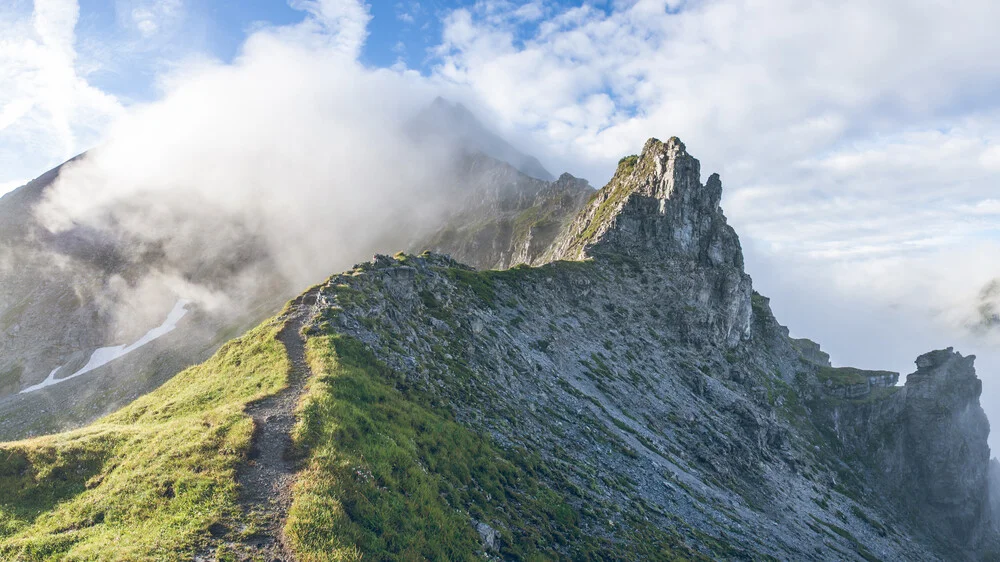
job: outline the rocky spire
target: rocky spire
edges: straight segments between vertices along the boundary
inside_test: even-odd
[[[675,136],[664,142],[654,138],[647,141],[640,155],[622,158],[613,179],[599,191],[553,250],[553,259],[580,259],[601,254],[624,254],[645,259],[668,258],[691,258],[705,265],[743,267],[743,259],[738,237],[728,224],[720,206],[722,187],[719,175],[711,174],[704,185],[700,181],[700,162],[688,154],[685,145]]]
[[[919,515],[935,528],[964,546],[975,546],[990,526],[990,508],[988,502],[990,451],[987,442],[990,426],[980,403],[982,384],[973,367],[975,356],[964,357],[950,348],[925,353],[916,359],[917,371],[907,376],[905,388],[905,447],[911,485],[907,486]]]
[[[752,283],[743,270],[743,258],[738,236],[728,224],[720,206],[722,187],[718,174],[711,175],[705,183],[700,182],[700,162],[688,154],[685,145],[675,136],[665,142],[650,138],[640,154],[622,158],[612,180],[594,195],[585,207],[538,262],[561,260],[576,260],[606,256],[624,256],[646,263],[662,264],[676,274],[673,279],[692,279],[690,294],[678,296],[708,311],[717,341],[731,347],[750,335]],[[676,282],[675,288],[685,284]]]

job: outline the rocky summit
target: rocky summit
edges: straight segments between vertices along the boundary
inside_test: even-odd
[[[648,141],[640,154],[623,158],[612,180],[597,192],[567,174],[551,182],[471,154],[462,165],[487,206],[460,203],[440,230],[423,243],[435,251],[381,255],[312,287],[273,319],[222,347],[208,362],[180,373],[164,386],[92,426],[59,435],[0,445],[0,555],[12,559],[384,560],[388,559],[759,560],[988,560],[997,557],[998,464],[991,461],[974,360],[949,349],[922,354],[901,387],[898,373],[834,366],[818,343],[790,338],[744,270],[740,242],[720,207],[722,182],[714,173],[702,184],[700,165],[678,138]]]

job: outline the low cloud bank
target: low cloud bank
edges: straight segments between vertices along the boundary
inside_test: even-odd
[[[302,24],[254,32],[233,64],[199,60],[181,66],[164,78],[162,101],[134,108],[111,128],[105,143],[64,168],[35,214],[51,233],[84,236],[92,244],[113,244],[115,272],[102,293],[118,317],[127,317],[133,331],[150,324],[179,297],[193,300],[202,310],[233,312],[262,296],[294,293],[368,256],[376,249],[398,249],[441,220],[452,147],[428,142],[406,133],[406,124],[434,95],[423,79],[394,71],[366,69],[355,61],[353,29],[341,38],[319,11],[311,11]]]

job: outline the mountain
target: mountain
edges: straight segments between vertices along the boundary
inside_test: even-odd
[[[14,439],[77,427],[119,408],[160,385],[183,368],[207,359],[223,342],[261,322],[301,289],[300,282],[281,268],[275,252],[242,217],[211,214],[211,225],[187,225],[174,231],[199,234],[183,241],[149,238],[113,229],[101,229],[77,224],[53,234],[36,215],[64,171],[87,160],[85,153],[0,198],[0,439]],[[444,143],[454,148],[454,167],[443,177],[441,189],[452,204],[431,231],[398,223],[398,216],[386,222],[396,227],[359,248],[338,268],[381,252],[412,246],[441,248],[481,267],[505,267],[534,258],[594,189],[568,175],[553,182],[524,174],[515,165],[543,178],[552,178],[534,159],[523,155],[478,122],[465,108],[439,99],[413,119],[409,131],[424,143]],[[228,305],[210,310],[184,293],[187,286],[222,296]],[[142,201],[120,201],[124,208],[142,207]],[[458,239],[447,238],[454,231],[462,232]],[[479,227],[477,239],[467,232]],[[484,151],[510,160],[498,160]],[[497,248],[490,254],[483,245]]]
[[[487,128],[461,103],[453,103],[438,97],[414,118],[409,125],[411,134],[419,138],[455,147],[468,154],[481,153],[495,160],[508,163],[522,173],[530,177],[544,181],[552,181],[556,179],[535,157],[524,154]]]
[[[437,231],[411,246],[410,251],[432,250],[449,254],[461,261],[480,269],[505,269],[516,265],[536,263],[595,191],[586,181],[565,173],[553,181],[542,181],[520,172],[511,165],[481,154],[462,156],[456,176],[458,185],[464,186],[463,195]]]
[[[263,246],[250,231],[233,224],[234,242],[216,256],[187,251],[182,261],[164,251],[158,241],[140,240],[78,224],[56,234],[46,229],[35,213],[64,170],[88,158],[83,154],[0,198],[0,438],[12,438],[54,431],[83,424],[115,410],[159,385],[183,368],[207,359],[221,343],[257,324],[287,297],[283,276],[275,272]],[[182,302],[182,298],[170,286],[175,279],[209,289],[235,286],[234,279],[253,276],[256,282],[245,290],[242,305],[214,315]],[[95,372],[101,376],[80,376]]]
[[[308,289],[277,315],[119,411],[77,431],[0,445],[0,555],[17,559],[358,560],[362,559],[885,560],[990,560],[998,553],[989,453],[974,359],[944,348],[921,356],[902,387],[897,373],[834,366],[814,341],[790,339],[744,271],[739,240],[719,206],[722,184],[715,174],[702,184],[699,165],[678,139],[648,141],[641,154],[623,159],[613,179],[560,224],[548,247],[507,270],[476,270],[440,253],[382,255]],[[481,247],[457,234],[448,242],[471,253],[483,247],[482,263],[507,259],[511,236]],[[544,205],[546,185],[525,181],[523,200]],[[520,208],[501,205],[506,220]]]

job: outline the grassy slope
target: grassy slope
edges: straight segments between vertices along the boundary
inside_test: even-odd
[[[494,446],[488,437],[473,432],[456,423],[446,411],[436,410],[395,389],[396,376],[356,341],[337,336],[325,336],[309,340],[310,361],[317,375],[302,406],[295,438],[297,445],[310,452],[311,460],[299,479],[286,530],[302,560],[357,560],[362,551],[368,559],[472,559],[482,546],[469,517],[505,528],[502,538],[504,555],[520,559],[553,559],[559,551],[571,544],[583,554],[594,545],[579,531],[577,514],[566,504],[562,494],[540,482],[544,468],[538,458],[520,451],[503,451]]]
[[[247,451],[252,431],[252,420],[242,412],[246,403],[280,390],[285,385],[288,362],[282,345],[274,338],[281,325],[272,320],[222,347],[209,361],[181,372],[161,388],[117,412],[85,428],[67,433],[0,445],[0,559],[41,560],[155,560],[190,559],[196,548],[207,539],[210,525],[238,516],[234,470]]]

